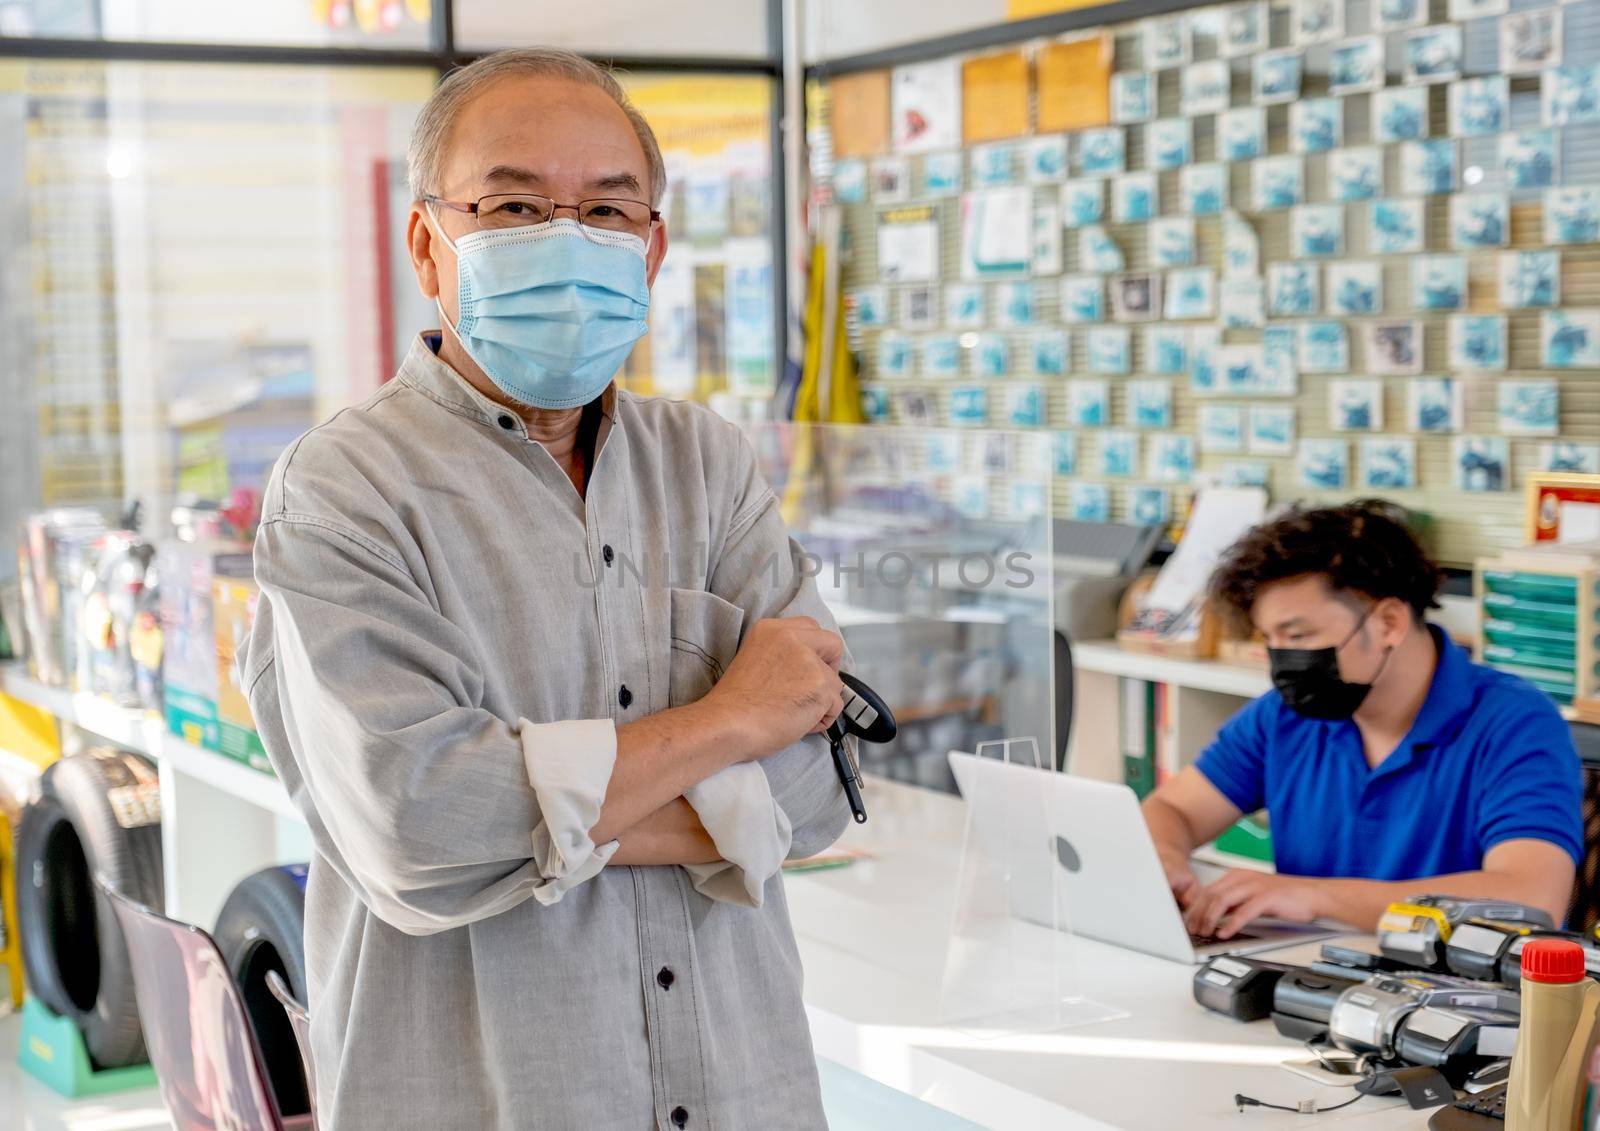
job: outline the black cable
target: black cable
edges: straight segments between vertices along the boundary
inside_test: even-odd
[[[1303,1106],[1293,1107],[1266,1102],[1241,1094],[1236,1094],[1234,1100],[1240,1112],[1247,1106],[1255,1106],[1273,1110],[1299,1114],[1320,1114],[1339,1110],[1355,1103],[1366,1096],[1364,1092],[1339,1104],[1327,1107],[1318,1107],[1314,1101],[1305,1101],[1310,1107]]]

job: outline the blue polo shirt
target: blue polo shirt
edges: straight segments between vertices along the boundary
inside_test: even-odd
[[[1300,875],[1401,880],[1480,869],[1488,849],[1508,839],[1538,839],[1557,845],[1579,862],[1582,856],[1581,769],[1569,728],[1549,697],[1522,679],[1477,664],[1435,626],[1430,626],[1440,656],[1424,706],[1401,744],[1377,768],[1368,767],[1359,730],[1352,721],[1328,722],[1308,719],[1289,709],[1275,691],[1256,699],[1227,723],[1197,761],[1198,770],[1241,811],[1269,810],[1276,866],[1280,872]]]

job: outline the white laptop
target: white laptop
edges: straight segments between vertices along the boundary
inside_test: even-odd
[[[1226,941],[1200,939],[1190,936],[1166,879],[1135,794],[1127,787],[951,751],[949,761],[962,794],[969,802],[972,825],[985,851],[1015,861],[1037,852],[1052,865],[1013,872],[1012,911],[1023,919],[1051,926],[1055,921],[1049,881],[1053,876],[1064,923],[1074,934],[1177,961],[1195,963],[1220,953],[1244,954],[1336,934],[1318,927],[1259,920]],[[1196,877],[1204,883],[1221,871],[1196,865]]]

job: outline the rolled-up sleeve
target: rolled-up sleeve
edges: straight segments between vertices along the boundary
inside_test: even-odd
[[[546,723],[504,720],[482,708],[483,679],[472,663],[472,642],[436,610],[396,554],[370,538],[322,518],[283,516],[262,523],[254,553],[261,598],[246,684],[270,756],[281,765],[292,749],[302,783],[295,798],[318,835],[318,847],[380,919],[409,934],[431,934],[493,916],[531,898],[547,904],[602,869],[617,844],[595,845],[587,832],[597,821],[616,754],[615,727],[609,718]]]
[[[792,828],[785,810],[776,803],[765,774],[757,764],[745,762],[731,765],[691,787],[684,795],[718,850],[719,862],[686,866],[696,890],[713,899],[757,907],[762,905],[765,882],[780,869],[792,843]]]
[[[733,436],[741,455],[737,501],[719,556],[712,565],[709,590],[745,610],[747,626],[767,617],[810,616],[826,628],[836,631],[836,624],[811,580],[797,569],[800,551],[787,532],[775,495],[761,475],[748,441],[735,430]],[[813,856],[836,841],[850,821],[849,804],[834,767],[825,737],[811,734],[756,764],[764,774],[772,797],[792,828],[786,858]]]

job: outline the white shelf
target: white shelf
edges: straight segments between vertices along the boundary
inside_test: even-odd
[[[225,793],[282,816],[302,820],[278,779],[215,752],[194,745],[170,733],[161,719],[147,713],[117,706],[96,696],[49,687],[30,677],[20,664],[0,665],[0,691],[124,748],[134,750]]]
[[[1260,669],[1208,660],[1187,660],[1125,650],[1113,641],[1073,642],[1072,649],[1073,666],[1076,670],[1163,683],[1252,699],[1270,691],[1272,686],[1268,673]]]

